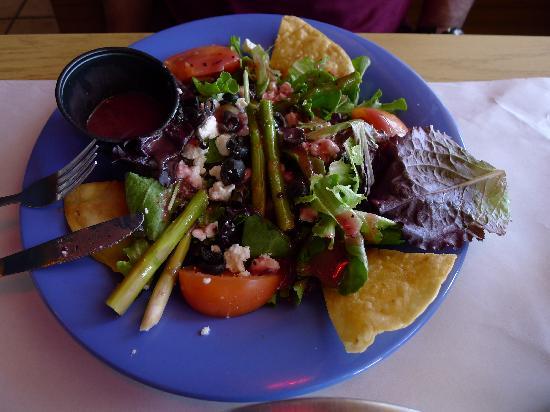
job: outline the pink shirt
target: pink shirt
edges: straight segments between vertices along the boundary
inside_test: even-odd
[[[410,0],[248,0],[203,0],[196,2],[188,2],[181,0],[166,0],[166,3],[177,23],[184,22],[219,15],[246,13],[258,13],[291,14],[301,17],[314,19],[332,24],[354,32],[395,32],[403,22],[410,4]]]

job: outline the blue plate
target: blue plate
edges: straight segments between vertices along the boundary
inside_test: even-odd
[[[282,305],[275,308],[263,308],[249,315],[230,319],[207,318],[189,309],[176,291],[171,299],[161,322],[148,333],[139,333],[138,328],[149,293],[143,293],[124,316],[119,318],[103,303],[119,280],[118,276],[90,258],[33,272],[34,282],[48,306],[68,332],[86,348],[115,369],[139,381],[166,391],[197,398],[222,401],[261,401],[291,397],[318,390],[358,374],[389,355],[410,338],[431,316],[443,300],[454,280],[466,254],[463,247],[452,271],[434,302],[412,325],[404,329],[379,335],[372,346],[361,354],[346,354],[330,321],[320,294],[309,296],[299,308]],[[409,104],[409,110],[401,116],[408,125],[432,125],[459,140],[459,133],[449,113],[423,80],[402,62],[378,46],[349,32],[320,22],[309,22],[343,47],[351,56],[368,55],[373,61],[364,78],[364,95],[369,96],[379,87],[384,91],[384,99],[389,100],[403,96]],[[267,47],[274,43],[281,16],[269,15],[233,15],[192,22],[163,31],[133,45],[161,59],[192,47],[216,43],[227,44],[231,34],[246,37]],[[26,171],[25,185],[60,168],[85,146],[87,140],[68,124],[56,110],[46,124],[35,146]],[[21,226],[24,246],[28,247],[67,233],[61,202],[42,209],[21,208]],[[122,172],[112,169],[105,157],[101,167],[90,180],[110,179]],[[210,336],[200,336],[199,331],[203,326],[211,326]]]

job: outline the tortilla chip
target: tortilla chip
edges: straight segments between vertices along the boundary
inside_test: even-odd
[[[443,282],[451,270],[456,259],[454,254],[406,253],[390,250],[372,249],[368,251],[369,275],[368,281],[358,292],[346,296],[340,295],[336,289],[324,288],[324,295],[329,315],[336,330],[348,353],[363,353],[373,342],[376,335],[385,331],[391,331],[403,328],[411,324],[428,306],[436,297]]]
[[[325,56],[329,58],[325,68],[338,78],[353,72],[354,68],[351,59],[343,49],[318,30],[314,28],[303,20],[294,16],[284,16],[281,22],[278,34],[272,54],[270,65],[273,69],[280,70],[284,75],[294,62],[308,56],[317,61],[322,60]]]
[[[126,203],[124,185],[122,182],[114,181],[109,182],[99,182],[82,184],[66,196],[64,200],[64,211],[67,222],[71,230],[74,231],[118,217],[123,216],[129,213]],[[122,249],[129,245],[131,239],[127,239],[109,248],[103,250],[92,255],[95,259],[116,271],[116,262],[120,260],[126,260],[127,258]]]

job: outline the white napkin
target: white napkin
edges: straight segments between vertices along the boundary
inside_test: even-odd
[[[426,411],[527,410],[550,410],[550,223],[548,202],[550,197],[550,79],[519,79],[502,81],[430,84],[458,122],[465,145],[473,155],[507,171],[513,220],[505,237],[490,235],[483,243],[473,242],[457,281],[441,308],[417,335],[386,360],[352,379],[308,396],[336,396],[378,400],[404,405]],[[236,405],[194,400],[157,391],[124,377],[101,363],[74,342],[49,313],[26,273],[0,279],[0,326],[2,333],[0,356],[0,400],[12,410],[158,410],[222,410]],[[55,106],[52,81],[0,81],[0,194],[8,194],[20,189],[27,160],[39,132]],[[6,255],[20,249],[17,207],[0,208],[0,256]]]

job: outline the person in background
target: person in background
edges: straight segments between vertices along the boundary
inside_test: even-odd
[[[182,0],[166,0],[162,1],[146,0],[103,0],[107,28],[108,32],[138,32],[157,31],[181,23],[208,17],[231,14],[248,13],[261,13],[288,14],[323,21],[346,29],[353,32],[385,32],[412,31],[406,26],[405,19],[412,0],[242,0],[202,0],[198,2],[189,2]],[[428,33],[442,33],[461,34],[461,28],[475,0],[423,0],[420,16],[415,28],[417,32]]]

